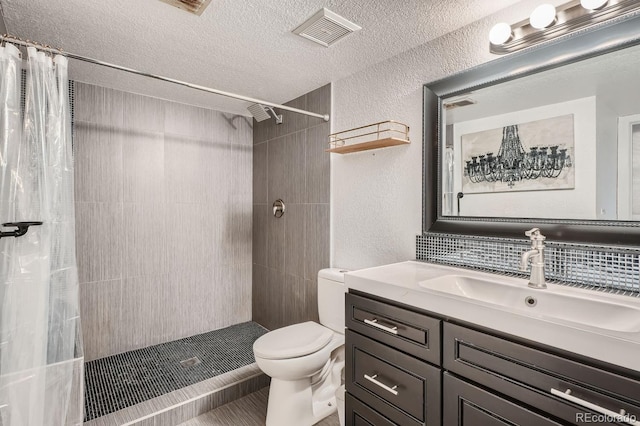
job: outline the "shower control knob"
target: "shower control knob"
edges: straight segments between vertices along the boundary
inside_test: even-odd
[[[285,209],[285,205],[282,199],[277,199],[273,204],[273,214],[276,218],[280,218],[284,215]]]

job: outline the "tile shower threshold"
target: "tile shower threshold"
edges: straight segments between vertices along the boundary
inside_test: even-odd
[[[132,426],[172,426],[184,422],[225,404],[261,389],[269,385],[269,378],[253,363],[237,369],[140,403],[84,423],[85,426],[111,426],[115,425]]]

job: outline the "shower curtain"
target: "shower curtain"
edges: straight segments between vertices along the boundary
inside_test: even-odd
[[[8,44],[0,48],[0,222],[43,221],[42,226],[32,226],[25,236],[0,238],[0,426],[82,425],[83,389],[83,360],[79,317],[77,269],[75,251],[75,228],[73,189],[73,168],[67,68],[67,58],[58,55],[53,58],[33,48],[27,48],[26,85],[21,87],[22,63],[21,53],[15,46]],[[21,105],[21,93],[25,94],[23,112]]]

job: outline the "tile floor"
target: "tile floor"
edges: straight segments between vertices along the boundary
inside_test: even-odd
[[[167,394],[255,363],[252,347],[254,341],[268,331],[255,322],[247,322],[221,329],[88,362],[85,366],[85,421],[89,421]]]
[[[95,419],[84,424],[84,426],[113,426],[117,425],[140,426],[175,426],[257,391],[269,385],[270,378],[262,373],[255,363],[178,390],[107,415]]]
[[[220,407],[193,419],[181,424],[180,426],[265,426],[266,411],[269,387],[266,387],[257,392],[253,393],[235,401]],[[319,423],[315,426],[339,426],[338,414],[335,413]]]

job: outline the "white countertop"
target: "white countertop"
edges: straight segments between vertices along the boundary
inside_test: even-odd
[[[459,297],[421,287],[419,282],[448,275],[460,275],[473,276],[486,280],[508,280],[513,283],[527,287],[527,280],[457,268],[414,261],[409,261],[345,273],[345,285],[349,288],[367,293],[431,312],[440,316],[456,319],[488,328],[630,369],[636,371],[640,371],[640,329],[632,328],[624,331],[612,330],[532,315],[522,310],[511,309]],[[640,309],[640,298],[615,295],[552,284],[548,284],[549,289],[543,290],[530,289],[531,293],[551,291],[573,296],[619,303]]]

